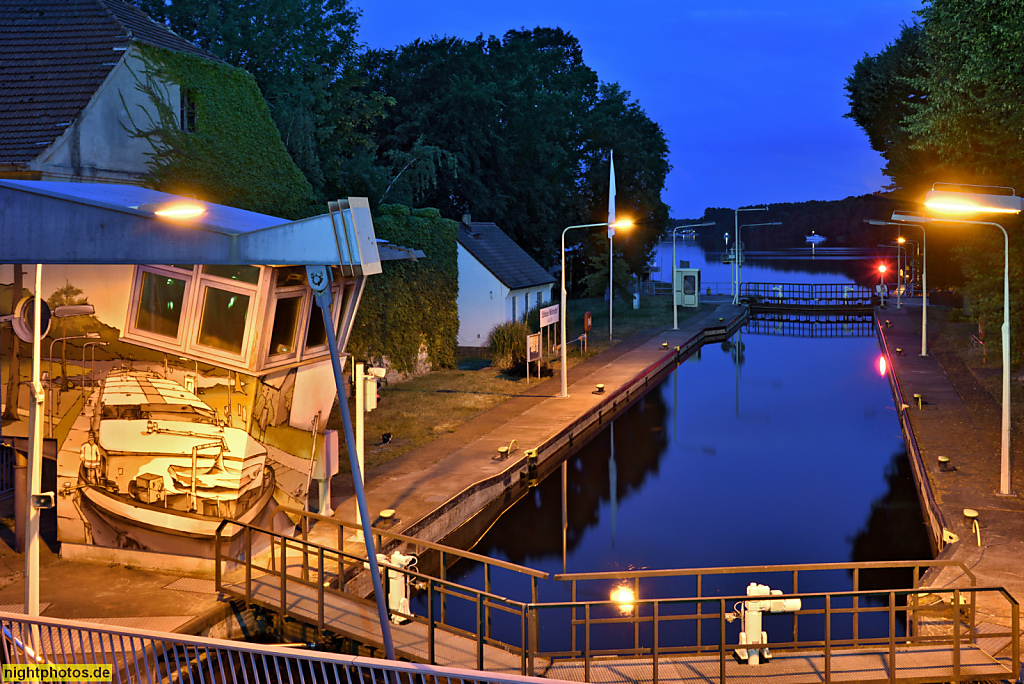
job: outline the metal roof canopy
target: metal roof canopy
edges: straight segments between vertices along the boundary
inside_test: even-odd
[[[382,244],[379,252],[367,198],[354,197],[341,202],[342,212],[293,221],[203,201],[207,211],[200,218],[185,220],[166,220],[139,206],[197,200],[131,185],[35,181],[0,180],[0,258],[5,263],[74,264],[161,264],[178,263],[268,265],[315,265],[339,263],[355,266],[362,275],[381,273],[380,258],[422,258],[423,252]]]

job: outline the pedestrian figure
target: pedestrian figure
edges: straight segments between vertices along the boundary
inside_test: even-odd
[[[91,430],[88,435],[88,439],[87,443],[83,444],[80,450],[80,458],[85,470],[86,481],[95,484],[99,484],[102,473],[102,458],[99,446],[95,443],[95,433]]]

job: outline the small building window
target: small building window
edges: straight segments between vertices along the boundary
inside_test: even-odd
[[[511,298],[512,311],[511,312],[511,320],[514,322],[518,320],[517,311],[517,298],[514,294]]]
[[[319,347],[326,347],[328,344],[328,339],[323,317],[322,311],[311,297],[311,303],[305,348],[308,350]]]
[[[536,292],[536,306],[539,310],[542,304],[542,293],[543,292],[540,291]]]
[[[284,297],[277,298],[269,346],[269,356],[295,355],[296,350],[296,341],[303,297],[300,293],[298,296]]]
[[[180,127],[183,132],[196,132],[196,108],[194,99],[186,90],[181,89],[179,114],[180,116]]]
[[[250,297],[239,292],[207,286],[204,293],[200,327],[197,343],[237,355],[242,354]]]
[[[174,339],[178,338],[179,325],[183,310],[184,297],[187,285],[187,280],[151,272],[143,272],[141,289],[134,326],[140,330]]]
[[[256,266],[222,265],[203,265],[203,273],[209,275],[254,285],[258,283],[260,274],[260,267]]]

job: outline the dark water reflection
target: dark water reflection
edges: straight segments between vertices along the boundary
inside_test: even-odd
[[[567,522],[563,548],[562,483],[557,471],[506,512],[475,547],[475,552],[554,573],[585,572],[928,558],[930,552],[888,383],[877,371],[878,344],[873,337],[819,339],[746,333],[724,344],[705,347],[568,461]],[[705,580],[703,595],[743,595],[747,582],[760,581],[790,592],[789,578],[747,576]],[[801,592],[852,590],[852,578],[844,571],[801,577]],[[695,581],[675,578],[645,584],[644,598],[693,595]],[[527,601],[529,585],[520,578],[494,576],[492,592]],[[870,572],[860,578],[861,589],[910,585],[910,575]],[[482,568],[458,564],[448,573],[451,580],[484,588]],[[541,585],[541,601],[568,600],[568,586],[551,583]],[[607,586],[582,589],[579,599],[607,599]],[[801,623],[801,634],[817,633],[822,627]]]

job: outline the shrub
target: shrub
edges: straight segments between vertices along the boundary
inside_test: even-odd
[[[511,368],[521,360],[525,360],[527,336],[529,332],[529,328],[524,322],[514,321],[500,324],[494,327],[489,333],[488,342],[490,349],[492,365],[504,369]]]

